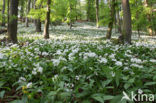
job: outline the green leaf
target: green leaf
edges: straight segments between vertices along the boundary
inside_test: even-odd
[[[129,82],[128,84],[127,82],[124,86],[125,89],[128,89],[130,86]]]
[[[6,82],[0,81],[0,88],[2,88],[2,87],[5,83]]]
[[[56,91],[52,91],[51,92],[50,91],[48,95],[50,96],[53,96],[57,94],[57,92]]]
[[[69,92],[64,92],[60,94],[61,98],[62,99],[66,99],[71,96],[71,93]]]
[[[145,86],[156,85],[156,82],[148,82],[144,84]]]
[[[132,78],[131,80],[130,78],[128,82],[130,83],[134,83],[135,79],[136,78]]]
[[[100,93],[96,93],[96,94],[91,95],[91,99],[92,98],[95,100],[101,102],[99,103],[104,103],[104,99],[103,98],[104,94]]]
[[[106,100],[111,100],[115,97],[110,95],[106,95],[104,96],[103,97],[104,102]]]
[[[0,94],[0,98],[2,99],[4,97],[5,91],[1,91]]]
[[[94,96],[96,97],[91,97],[97,101],[101,102],[99,103],[104,103],[104,99],[103,98],[99,96]]]
[[[83,100],[82,103],[90,103],[90,101],[88,100]]]
[[[15,100],[11,102],[9,103],[22,103],[22,101],[20,100]]]

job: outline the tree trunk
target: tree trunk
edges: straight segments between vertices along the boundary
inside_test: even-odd
[[[90,7],[91,3],[90,5],[90,0],[87,0],[87,21],[90,21]]]
[[[8,0],[7,5],[7,31],[9,28],[9,14],[10,10],[9,12],[10,8],[10,0]]]
[[[36,32],[41,32],[42,31],[41,28],[41,22],[39,17],[38,19],[36,19],[34,20],[36,28]],[[34,9],[37,9],[36,5],[35,4],[36,4],[36,0],[34,0],[34,5]],[[38,7],[40,10],[41,6],[41,3],[40,6]]]
[[[3,4],[2,15],[2,26],[5,26],[5,0],[3,0]]]
[[[113,26],[115,15],[115,7],[116,3],[115,5],[115,0],[112,0],[111,8],[110,21],[108,25],[108,28],[106,37],[107,39],[111,39],[111,37]]]
[[[124,38],[124,43],[129,44],[131,44],[131,37],[132,33],[131,24],[131,14],[130,9],[129,0],[122,0],[123,14],[123,29],[122,34]]]
[[[30,8],[31,0],[28,0],[27,11],[27,16],[29,14]],[[26,22],[25,20],[26,24],[26,27],[29,27],[29,23],[28,25],[29,21],[28,17],[26,17]]]
[[[18,42],[17,39],[17,27],[18,13],[18,4],[19,0],[10,0],[10,11],[9,16],[10,14],[11,19],[9,19],[9,23],[8,34],[8,40],[13,43],[17,43]]]
[[[35,20],[36,32],[41,32],[41,23],[40,19],[37,19]]]
[[[50,16],[50,8],[51,0],[48,0],[47,3],[47,10],[45,23],[44,28],[44,33],[43,34],[45,39],[48,39],[49,37],[49,30]]]
[[[96,0],[96,25],[98,29],[99,27],[99,0]]]
[[[140,38],[140,29],[138,25],[137,29],[138,33],[138,38]]]
[[[23,23],[23,19],[24,7],[24,1],[22,0],[20,2],[21,9],[20,7],[20,18]]]
[[[147,15],[148,23],[149,21],[149,27],[148,25],[147,30],[150,36],[154,35],[153,34],[152,25],[151,26],[152,22],[151,15],[150,13],[145,14]],[[149,5],[148,0],[144,0],[144,3],[145,7],[149,7]]]
[[[123,32],[121,30],[121,21],[119,11],[119,9],[116,14],[117,14],[117,23],[118,33],[119,33]]]

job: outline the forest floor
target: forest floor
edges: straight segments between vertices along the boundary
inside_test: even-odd
[[[107,28],[103,27],[99,28],[95,28],[95,24],[91,23],[76,23],[71,31],[68,26],[64,24],[59,26],[50,26],[50,40],[44,40],[42,33],[35,33],[35,27],[32,23],[28,28],[25,28],[24,24],[19,24],[18,34],[19,44],[0,44],[0,103],[6,103],[12,101],[12,103],[67,103],[71,102],[82,103],[126,103],[126,100],[121,101],[124,91],[128,94],[132,92],[138,93],[138,91],[145,94],[154,94],[156,100],[156,37],[145,36],[145,32],[138,40],[137,34],[133,32],[133,45],[118,45],[104,39],[106,32]],[[116,38],[120,35],[113,30],[113,38]],[[2,38],[6,35],[0,35],[0,38]]]
[[[104,27],[96,28],[96,24],[91,22],[78,23],[78,22],[74,24],[72,29],[71,30],[67,24],[64,24],[56,26],[50,25],[50,38],[53,40],[69,40],[83,42],[83,41],[88,42],[105,42],[105,38],[107,31],[107,27]],[[43,39],[43,31],[40,33],[35,33],[35,26],[34,24],[30,24],[26,29],[25,24],[23,24],[19,23],[18,28],[18,34],[19,38],[24,38],[33,39],[38,38]],[[138,42],[150,44],[156,44],[156,36],[147,36],[145,32],[141,32],[141,36],[139,39],[137,31],[133,31],[132,38],[133,42]],[[116,38],[117,39],[120,34],[120,33],[117,32],[117,29],[113,29],[112,34],[112,38]],[[1,39],[6,35],[0,35],[0,39]],[[43,29],[44,28],[42,24],[42,31]]]

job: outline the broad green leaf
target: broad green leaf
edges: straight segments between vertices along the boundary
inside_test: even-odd
[[[1,91],[0,94],[0,98],[2,99],[4,97],[5,93],[5,91]]]

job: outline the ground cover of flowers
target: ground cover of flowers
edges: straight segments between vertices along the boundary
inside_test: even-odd
[[[94,37],[90,37],[89,33],[87,33],[82,40],[83,35],[67,34],[69,37],[65,36],[64,34],[57,36],[51,35],[51,39],[47,40],[41,39],[41,34],[35,34],[31,39],[29,35],[23,34],[19,39],[19,44],[5,44],[1,43],[0,48],[0,102],[25,103],[105,103],[121,103],[121,99],[123,95],[123,91],[129,93],[132,91],[136,91],[141,90],[145,93],[154,94],[156,93],[156,45],[152,43],[144,42],[137,41],[133,41],[133,45],[120,45],[114,44],[109,41],[99,41]],[[64,36],[65,40],[62,39]]]

